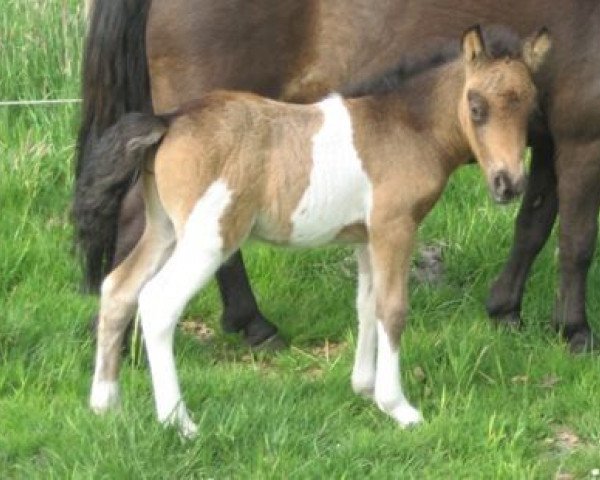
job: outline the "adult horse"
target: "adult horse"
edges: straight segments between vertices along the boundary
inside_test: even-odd
[[[547,25],[557,45],[536,81],[541,94],[542,118],[531,127],[532,164],[530,181],[517,219],[514,242],[509,259],[492,288],[487,304],[489,314],[503,322],[520,323],[520,310],[526,278],[535,257],[545,243],[559,213],[560,279],[555,321],[574,351],[588,348],[593,337],[586,317],[586,280],[597,238],[597,219],[600,200],[600,86],[600,4],[594,0],[555,2],[548,0],[421,0],[417,3],[404,0],[223,0],[97,0],[91,18],[84,63],[84,103],[76,173],[95,167],[88,154],[97,137],[124,112],[134,110],[165,112],[216,87],[246,90],[295,102],[310,102],[332,91],[353,92],[353,87],[398,65],[408,73],[432,61],[468,26],[475,23],[504,23],[524,34]],[[75,218],[86,234],[79,237],[87,258],[87,279],[95,287],[108,267],[125,256],[142,232],[143,220],[139,188],[133,187],[123,201],[118,230],[93,232],[94,218]],[[260,314],[248,283],[241,258],[238,254],[217,276],[224,303],[223,325],[226,330],[243,330],[249,342],[256,344],[272,336],[276,330]],[[75,206],[86,193],[86,185],[79,185]]]

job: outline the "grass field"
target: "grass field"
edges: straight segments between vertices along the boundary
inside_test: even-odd
[[[126,359],[121,378],[125,405],[118,414],[97,418],[86,408],[94,353],[86,325],[98,302],[77,292],[80,270],[72,254],[69,215],[74,141],[79,107],[66,105],[49,107],[0,107],[0,478],[427,478],[593,478],[600,465],[600,361],[597,356],[572,357],[547,326],[553,303],[556,274],[555,239],[551,240],[535,265],[524,304],[525,330],[519,334],[497,331],[488,324],[483,305],[489,283],[500,268],[510,245],[515,207],[500,209],[490,203],[478,169],[469,167],[457,174],[421,231],[422,242],[443,241],[446,276],[440,285],[412,284],[410,325],[402,340],[403,378],[410,399],[423,410],[427,422],[414,430],[401,431],[372,405],[352,395],[349,380],[355,331],[354,308],[354,265],[347,249],[289,253],[252,245],[245,254],[260,304],[291,342],[291,349],[281,354],[253,354],[236,338],[223,335],[218,326],[220,307],[214,284],[189,307],[185,321],[200,320],[207,330],[200,336],[181,330],[177,337],[177,358],[186,400],[201,429],[197,439],[187,443],[155,422],[149,375],[143,360]],[[3,0],[0,10],[0,99],[71,98],[79,96],[78,77],[82,27],[76,0]],[[590,316],[599,332],[600,273],[595,265],[590,275]]]

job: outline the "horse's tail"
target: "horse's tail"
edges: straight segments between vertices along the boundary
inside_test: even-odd
[[[103,277],[111,267],[116,239],[118,216],[123,198],[147,159],[155,153],[155,148],[164,136],[168,128],[168,120],[164,117],[159,117],[143,113],[128,113],[121,117],[117,123],[109,127],[89,151],[89,162],[79,175],[76,184],[73,214],[75,219],[77,243],[83,253],[87,273],[86,282],[89,290],[97,290]]]
[[[82,77],[82,95],[83,99],[82,114],[77,144],[77,153],[75,173],[77,181],[74,209],[81,211],[81,206],[77,203],[84,200],[91,176],[98,170],[94,164],[102,159],[97,155],[92,154],[104,132],[124,114],[131,111],[152,112],[145,46],[145,31],[151,0],[95,0],[92,5],[84,53]],[[116,237],[104,235],[93,243],[81,242],[87,261],[85,265],[85,283],[93,287],[99,283],[104,265],[112,260]],[[75,214],[76,230],[88,229],[89,225],[78,225],[82,218]],[[83,177],[88,178],[86,182],[78,181]],[[115,221],[119,211],[114,211]]]

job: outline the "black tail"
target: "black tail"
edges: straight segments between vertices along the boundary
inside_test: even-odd
[[[89,162],[77,178],[73,211],[76,225],[76,235],[77,243],[83,253],[87,275],[86,282],[88,289],[97,291],[103,277],[111,267],[116,239],[118,215],[123,198],[143,164],[167,131],[167,120],[163,118],[141,113],[130,113],[125,115],[114,125],[106,130],[104,134],[89,152]]]
[[[147,18],[151,0],[96,0],[93,4],[84,52],[82,85],[83,107],[77,146],[76,172],[77,186],[74,209],[79,212],[83,208],[77,203],[86,197],[86,190],[96,171],[95,162],[102,159],[91,152],[99,150],[97,144],[104,132],[124,114],[131,111],[152,112],[145,46],[145,34]],[[103,235],[101,244],[99,240],[92,243],[80,242],[86,260],[85,281],[89,286],[97,286],[102,275],[102,270],[106,263],[112,260],[116,237]],[[75,214],[76,229],[81,232],[90,226],[79,225],[81,218]],[[83,177],[87,178],[86,182],[78,181]],[[118,209],[113,214],[117,217]]]

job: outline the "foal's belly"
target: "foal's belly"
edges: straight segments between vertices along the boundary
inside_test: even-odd
[[[368,187],[367,182],[355,175],[339,174],[335,176],[322,179],[309,187],[292,216],[291,223],[292,227],[288,243],[293,246],[306,247],[318,246],[333,242],[349,227],[359,224],[366,225],[369,210]]]

